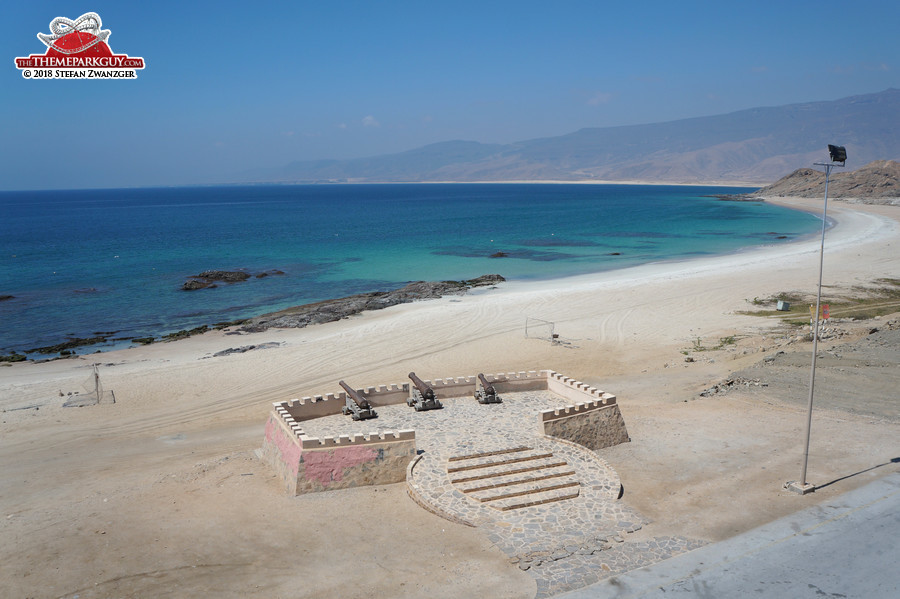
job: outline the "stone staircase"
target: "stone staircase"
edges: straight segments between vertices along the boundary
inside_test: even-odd
[[[576,498],[580,493],[580,484],[576,478],[576,472],[565,460],[558,458],[551,452],[525,446],[450,457],[447,461],[447,473],[453,486],[471,499],[500,511],[506,511]]]

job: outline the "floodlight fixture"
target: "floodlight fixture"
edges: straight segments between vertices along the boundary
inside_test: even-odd
[[[824,193],[824,205],[823,210],[818,287],[814,319],[812,358],[809,388],[808,410],[805,437],[805,445],[801,477],[800,482],[790,481],[785,484],[785,488],[804,495],[815,490],[815,486],[806,480],[809,451],[810,437],[817,357],[817,349],[821,308],[821,297],[823,276],[825,231],[827,226],[827,204],[829,180],[831,170],[838,166],[843,167],[846,160],[846,151],[844,147],[830,144],[828,146],[831,162],[814,164],[825,168],[826,174]]]
[[[843,165],[846,160],[846,151],[845,147],[829,144],[828,148],[830,156],[832,162],[839,162]]]

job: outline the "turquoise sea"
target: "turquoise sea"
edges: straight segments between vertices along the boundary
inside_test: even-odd
[[[22,192],[0,192],[0,296],[13,296],[0,302],[0,354],[22,352],[72,339],[108,335],[108,342],[76,350],[81,353],[130,345],[128,338],[154,336],[265,313],[295,305],[367,291],[392,289],[414,280],[465,279],[496,272],[510,279],[544,279],[627,267],[638,264],[728,253],[752,246],[788,242],[816,232],[822,223],[815,216],[762,203],[722,201],[708,196],[744,192],[750,189],[707,187],[564,184],[383,184],[379,185],[285,185]],[[194,291],[180,289],[186,278],[211,269],[285,273]],[[498,251],[508,256],[491,258]]]

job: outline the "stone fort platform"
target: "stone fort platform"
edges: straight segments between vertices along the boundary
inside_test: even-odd
[[[426,510],[456,523],[478,527],[522,569],[530,572],[537,580],[539,598],[581,587],[611,575],[661,560],[701,544],[687,539],[671,537],[625,542],[648,522],[620,500],[622,488],[615,470],[600,456],[604,448],[630,441],[615,396],[550,370],[486,375],[503,402],[480,405],[473,396],[479,381],[475,375],[426,381],[444,408],[419,412],[407,405],[410,384],[380,385],[359,390],[377,412],[377,418],[357,422],[342,413],[347,395],[339,393],[274,403],[260,456],[278,473],[288,493],[295,494],[405,481],[410,498]]]

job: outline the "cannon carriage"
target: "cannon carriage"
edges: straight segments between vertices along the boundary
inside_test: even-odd
[[[486,378],[482,372],[477,375],[478,380],[474,395],[477,401],[482,404],[502,403],[502,400],[491,383]]]
[[[342,409],[343,415],[350,415],[354,421],[369,419],[377,417],[377,414],[368,401],[362,394],[353,389],[342,380],[338,382],[345,391],[345,405]]]
[[[408,375],[413,384],[410,388],[410,396],[407,400],[407,404],[412,407],[417,411],[422,411],[436,409],[441,409],[443,406],[441,402],[437,400],[433,389],[418,377],[413,371]]]

